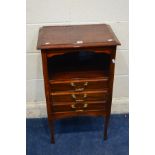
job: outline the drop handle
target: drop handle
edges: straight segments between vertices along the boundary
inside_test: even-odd
[[[75,110],[75,112],[84,112],[84,110],[82,109],[78,110]]]
[[[75,101],[80,101],[77,99],[77,98],[75,94],[73,94],[71,95],[74,100],[75,98]],[[87,98],[87,94],[84,94],[83,97],[83,99]],[[79,100],[81,101],[85,101],[83,100]]]
[[[83,107],[83,108],[87,108],[88,106],[88,104],[86,102]]]
[[[76,95],[74,94],[71,95],[73,99],[76,99]]]
[[[76,109],[77,108],[74,103],[73,105],[72,103],[71,107],[72,109]],[[83,106],[83,108],[87,108],[88,106],[88,104],[86,102]]]
[[[76,109],[75,104],[72,104],[71,107],[72,109]]]
[[[85,81],[84,86],[87,86],[88,84],[88,82],[86,82]]]
[[[69,84],[73,87],[77,87],[77,85],[73,82],[72,82]],[[88,84],[88,82],[84,82],[83,86],[87,86]]]
[[[75,91],[84,91],[84,88],[75,88]]]
[[[73,87],[75,87],[76,86],[74,82],[72,82],[69,84]]]
[[[83,98],[87,98],[87,94],[84,94]]]

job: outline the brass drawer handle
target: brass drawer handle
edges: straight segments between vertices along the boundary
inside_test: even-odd
[[[84,102],[84,100],[82,99],[76,99],[75,101],[76,103],[80,102]]]
[[[74,94],[71,95],[73,99],[76,99],[76,95]]]
[[[74,103],[73,105],[72,103],[71,107],[72,109],[76,109],[77,108]],[[83,106],[83,108],[86,108],[88,107],[88,104],[86,102]],[[81,110],[85,111],[83,109]]]
[[[77,87],[76,84],[73,82],[72,82],[69,84],[73,87]],[[85,87],[88,86],[88,82],[84,82],[83,86]],[[83,88],[79,88],[80,89],[85,89]],[[78,88],[77,88],[77,89],[78,89]]]
[[[83,98],[87,98],[87,94],[84,94]]]
[[[74,112],[84,112],[84,110],[80,109],[82,110],[77,110]]]
[[[86,82],[85,81],[84,86],[87,86],[88,84],[88,82]]]
[[[76,86],[74,82],[72,82],[69,84],[73,87],[75,87]]]
[[[84,91],[84,88],[76,88],[75,91]]]
[[[72,109],[76,109],[75,104],[72,104],[71,107]]]
[[[73,99],[77,100],[77,98],[75,94],[73,94],[71,95]],[[87,94],[84,94],[83,99],[87,98]]]
[[[87,108],[88,106],[88,104],[86,102],[83,107],[83,108]]]

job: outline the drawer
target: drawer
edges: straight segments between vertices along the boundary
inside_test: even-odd
[[[66,81],[62,82],[64,83],[60,82],[54,82],[52,83],[51,81],[50,86],[51,92],[66,91],[73,91],[78,92],[82,91],[97,90],[95,89],[100,90],[102,90],[104,88],[108,88],[108,78],[104,78],[106,79],[95,80],[91,81],[93,80],[82,80]]]
[[[52,100],[54,104],[65,103],[69,102],[74,103],[81,103],[89,101],[106,101],[107,99],[108,92],[107,90],[103,90],[101,91],[92,91],[76,92],[71,93],[69,92],[70,93],[67,92],[62,94],[60,93],[51,93]]]
[[[98,110],[97,111],[103,110],[101,111],[105,110],[105,102],[86,102],[84,103],[76,103],[78,104],[69,103],[65,104],[53,105],[53,108],[54,112],[68,112],[72,111],[77,112],[94,111]]]

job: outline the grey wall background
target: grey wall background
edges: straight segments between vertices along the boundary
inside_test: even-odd
[[[37,39],[38,35],[38,31],[41,26],[50,25],[63,25],[82,24],[105,23],[110,25],[120,41],[122,45],[117,49],[115,76],[112,112],[115,113],[124,113],[128,112],[128,101],[129,93],[128,89],[129,63],[128,59],[129,55],[128,37],[128,0],[66,0],[27,0],[27,19],[26,30],[27,28],[26,48],[27,54],[26,52],[27,69],[26,67],[27,74],[26,78],[27,92],[26,96],[27,98],[27,117],[46,117],[45,100],[44,87],[42,71],[41,58],[40,50],[36,50]]]

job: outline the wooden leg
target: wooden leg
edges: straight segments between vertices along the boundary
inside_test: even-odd
[[[54,131],[54,121],[53,120],[48,122],[49,124],[51,136],[51,143],[54,144],[55,144]]]
[[[106,117],[105,115],[104,128],[104,140],[107,140],[107,133],[108,125],[110,117],[108,114]]]

